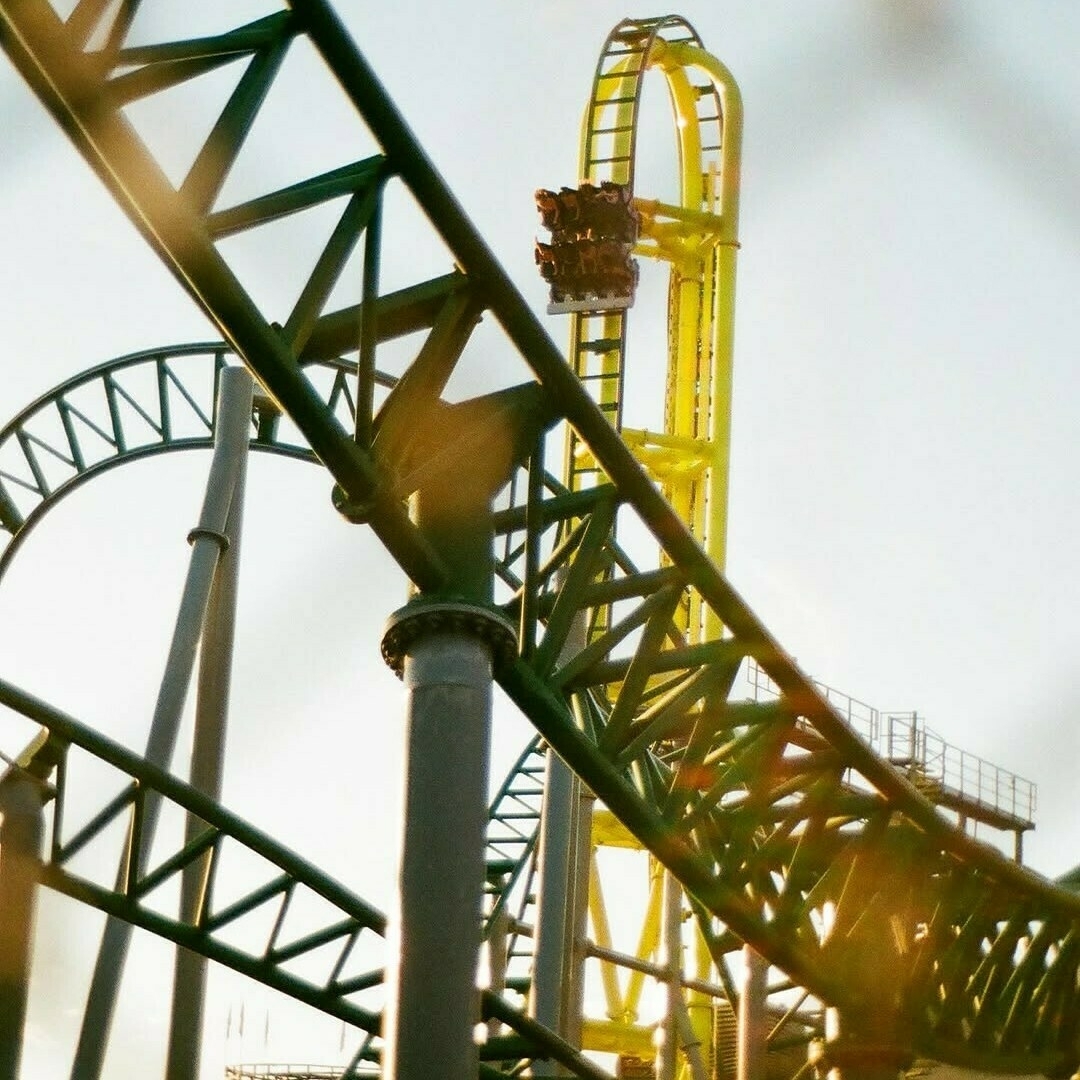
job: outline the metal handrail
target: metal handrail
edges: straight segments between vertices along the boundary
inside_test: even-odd
[[[949,743],[915,712],[883,711],[815,679],[814,686],[828,702],[848,723],[859,737],[881,757],[914,780],[929,793],[949,794],[1026,823],[1033,823],[1037,802],[1037,784]],[[753,700],[779,698],[780,690],[752,657],[745,670]]]
[[[226,1065],[225,1080],[338,1080],[346,1075],[346,1067],[305,1064],[260,1063],[250,1064]],[[351,1074],[359,1080],[376,1077],[380,1074],[376,1066],[362,1073],[353,1070]]]

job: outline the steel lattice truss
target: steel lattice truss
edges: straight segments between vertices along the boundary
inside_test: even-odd
[[[381,956],[386,917],[291,852],[185,784],[59,711],[1,681],[0,702],[43,725],[47,734],[27,756],[26,767],[44,777],[52,777],[50,826],[43,875],[45,885],[225,964],[369,1032],[378,1032],[381,1002],[367,991],[382,984]],[[201,824],[194,840],[157,844],[151,866],[138,864],[139,832],[148,800],[164,800],[169,806],[194,814]],[[191,921],[176,917],[175,888],[182,872],[196,866],[204,883],[202,903]],[[102,800],[100,773],[86,769],[91,760],[108,765],[107,788],[115,789],[115,796]],[[323,954],[316,968],[304,962],[325,946],[332,946],[333,959]],[[244,874],[232,870],[239,856],[244,858]]]
[[[86,481],[121,464],[176,450],[212,448],[218,377],[227,360],[236,361],[232,350],[220,342],[188,345],[142,352],[98,365],[75,376],[25,408],[0,431],[0,577],[7,569],[19,548],[47,510]],[[451,274],[442,282],[434,282],[429,295],[386,296],[379,299],[379,334],[383,340],[430,326],[442,290],[453,290],[461,276]],[[355,363],[331,355],[321,356],[313,348],[300,362],[331,414],[354,417]],[[256,400],[251,445],[254,449],[313,462],[317,460],[305,440],[281,426],[281,410],[265,396]],[[376,383],[392,387],[395,378],[376,372]]]
[[[51,812],[41,882],[63,894],[224,965],[367,1033],[353,1064],[379,1058],[384,994],[385,915],[316,867],[188,785],[46,703],[0,679],[0,705],[42,726],[17,765],[44,783]],[[518,876],[528,872],[538,823],[537,772],[542,771],[544,753],[535,739],[521,756],[491,806],[487,857],[492,915],[510,900]],[[512,1005],[488,991],[480,1002],[484,1018],[496,1018],[514,1034],[488,1040],[482,1055],[489,1060],[525,1064],[539,1057],[560,1059],[575,1075],[595,1080],[606,1075]],[[160,802],[175,815],[192,814],[199,828],[187,841],[175,829],[157,841],[147,865],[139,861],[140,832],[149,802]],[[201,899],[188,918],[177,914],[176,892],[182,875],[198,873]],[[103,803],[102,787],[116,789]],[[485,1064],[484,1075],[503,1075]]]
[[[905,1043],[936,1059],[1016,1071],[1063,1073],[1080,1061],[1080,901],[953,829],[915,788],[868,749],[824,701],[703,553],[631,456],[485,247],[325,1],[300,0],[240,29],[189,40],[147,41],[137,36],[154,2],[81,0],[64,23],[43,0],[0,0],[0,44],[161,258],[211,319],[338,484],[337,504],[352,520],[368,522],[422,592],[456,591],[454,552],[440,549],[406,512],[406,497],[448,483],[454,462],[482,458],[504,474],[496,519],[499,604],[521,624],[520,651],[497,672],[501,687],[622,823],[676,875],[694,899],[718,957],[744,939],[801,985],[842,1011],[850,1030],[877,1041]],[[221,205],[221,189],[288,54],[304,42],[329,68],[328,94],[348,97],[375,147],[371,154],[234,204]],[[399,298],[424,337],[388,388],[376,378],[376,354],[384,339],[378,257],[394,234],[387,194],[406,189],[419,204],[460,273],[420,281]],[[255,232],[288,215],[331,204],[340,215],[314,266],[299,272],[291,310],[262,312],[221,244],[226,237]],[[125,114],[128,107],[229,65],[238,75],[182,181],[171,182]],[[442,395],[483,313],[495,320],[533,376],[528,382],[448,405]],[[545,474],[545,434],[566,424],[600,469],[597,486],[577,493],[561,489]],[[728,700],[739,666],[752,656],[782,691],[775,703]],[[689,648],[675,630],[673,612],[687,598],[714,612],[722,632]],[[323,358],[354,350],[335,409],[303,365],[313,350]],[[363,289],[355,305],[326,310],[353,248],[363,247]],[[638,569],[615,540],[618,533],[649,533],[661,550],[660,569]],[[4,479],[3,524],[14,532],[19,511],[11,481]],[[585,647],[567,660],[564,645],[582,621],[588,628]],[[41,448],[15,436],[31,461]]]

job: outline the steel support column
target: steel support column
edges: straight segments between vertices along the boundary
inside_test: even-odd
[[[35,897],[39,873],[43,832],[43,793],[41,781],[16,764],[0,780],[0,966],[0,1080],[18,1080],[29,987],[35,912]]]
[[[148,762],[166,770],[170,765],[204,623],[208,601],[220,555],[228,543],[224,532],[238,472],[247,450],[251,417],[252,380],[246,369],[231,367],[222,369],[218,395],[214,453],[198,524],[188,536],[193,548],[165,668],[150,728],[145,757]],[[132,929],[131,924],[111,917],[107,920],[95,966],[71,1074],[72,1080],[99,1080]],[[140,849],[135,856],[142,865],[153,844],[161,800],[149,794],[144,805]]]
[[[566,763],[550,748],[547,754],[538,848],[539,876],[533,971],[529,1012],[537,1020],[576,1046],[581,1042],[592,836],[592,813],[596,800]],[[587,636],[582,619],[576,619],[572,625],[561,655],[566,660],[584,649]],[[534,1077],[568,1075],[553,1062],[537,1061],[532,1068]]]
[[[220,555],[209,597],[199,655],[196,710],[190,772],[191,785],[218,803],[221,796],[239,577],[239,561],[247,454],[240,455],[224,531],[229,545]],[[207,963],[205,957],[179,947],[176,957],[165,1080],[197,1080],[200,1064]],[[246,369],[238,368],[227,370],[228,390],[223,392],[222,406],[234,411],[237,426],[249,416],[255,381]],[[205,868],[201,861],[186,869],[181,882],[181,918],[194,925],[205,887]],[[191,842],[204,826],[198,816],[187,814],[185,842]]]
[[[679,1007],[682,1003],[682,968],[683,964],[682,921],[682,890],[676,878],[668,871],[662,869],[662,911],[661,934],[662,962],[667,981],[665,988],[666,1007],[662,1027],[662,1039],[658,1051],[656,1067],[656,1080],[675,1080],[679,1066]]]
[[[742,951],[743,972],[741,992],[738,1007],[737,1054],[737,1080],[766,1080],[767,1027],[768,963],[750,945],[744,945]]]
[[[558,755],[549,750],[547,756],[539,842],[539,883],[534,960],[529,1012],[541,1024],[566,1038],[564,1009],[571,959],[567,946],[574,912],[571,860],[573,846],[576,784],[574,774]],[[561,1073],[554,1062],[536,1062],[533,1071],[534,1076],[555,1076]]]
[[[391,944],[387,973],[388,1000],[383,1029],[386,1046],[383,1063],[385,1080],[424,1080],[435,1075],[452,1080],[471,1080],[479,1069],[472,1031],[480,1016],[476,984],[482,910],[493,665],[514,648],[514,626],[490,607],[494,579],[492,556],[494,529],[491,497],[499,482],[480,467],[465,475],[451,467],[432,472],[429,483],[414,495],[412,510],[419,532],[446,558],[454,588],[453,595],[419,596],[391,617],[381,645],[384,659],[404,680],[407,692],[405,784],[398,895],[389,933]]]
[[[488,960],[488,987],[491,992],[500,995],[505,992],[508,961],[508,952],[510,936],[510,914],[505,903],[500,906],[491,924],[487,936]],[[502,1025],[498,1018],[493,1017],[488,1020],[488,1037],[493,1038],[499,1035]],[[500,884],[500,888],[505,888],[505,878]]]
[[[474,1080],[479,1066],[472,1031],[480,1016],[476,982],[484,870],[483,854],[487,814],[486,797],[494,656],[515,639],[512,625],[480,604],[419,601],[407,606],[391,618],[383,644],[384,657],[400,670],[407,689],[407,737],[404,824],[396,917],[391,921],[391,950],[387,973],[388,1003],[384,1024],[386,1080]]]
[[[562,1021],[565,1028],[565,1038],[575,1046],[582,1046],[584,1021],[585,967],[588,951],[590,868],[593,859],[592,824],[597,801],[595,796],[575,774],[574,783],[574,827],[571,845],[571,882],[572,886],[571,911],[567,919],[568,953],[570,960],[566,985],[564,987]]]

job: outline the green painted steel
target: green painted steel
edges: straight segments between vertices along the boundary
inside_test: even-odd
[[[485,920],[485,939],[490,940],[497,919],[504,911],[510,921],[507,937],[505,983],[508,989],[525,997],[531,984],[535,937],[537,850],[545,768],[546,750],[538,736],[530,741],[504,780],[490,807],[486,862],[487,870]]]
[[[949,825],[914,786],[868,749],[800,671],[707,557],[631,455],[485,246],[324,0],[297,0],[273,18],[201,41],[123,48],[135,4],[82,1],[65,27],[42,0],[0,0],[0,44],[155,250],[301,432],[340,488],[339,503],[352,520],[366,520],[421,591],[454,590],[449,561],[411,522],[403,501],[446,455],[467,455],[525,413],[531,418],[528,446],[512,445],[513,483],[497,504],[499,605],[522,625],[522,653],[497,675],[506,693],[626,827],[674,873],[694,898],[718,955],[744,939],[799,984],[844,1013],[848,1031],[946,1061],[1018,1072],[1066,1073],[1080,1062],[1080,899],[974,842]],[[384,244],[393,241],[395,223],[381,194],[392,186],[412,193],[463,276],[462,289],[447,296],[424,344],[388,398],[376,400],[371,367],[361,364],[353,399],[373,408],[348,431],[300,369],[311,341],[330,336],[347,316],[323,310],[343,254],[377,220]],[[305,39],[333,73],[327,93],[349,98],[375,146],[370,155],[238,207],[218,206],[215,197],[291,41]],[[294,284],[301,301],[272,325],[215,242],[215,229],[252,230],[322,190],[346,201],[339,224],[311,273]],[[226,56],[247,66],[182,191],[174,187],[123,117],[109,80],[127,79],[125,95],[162,93]],[[440,399],[476,320],[489,312],[534,376],[533,385],[449,406]],[[555,419],[569,425],[601,469],[598,486],[574,494],[537,481],[545,434]],[[720,630],[700,645],[684,647],[671,620],[672,601],[688,598],[711,612]],[[613,539],[615,519],[655,538],[665,570],[638,571]],[[753,658],[781,690],[776,703],[729,701],[733,681],[746,658]],[[582,619],[595,630],[584,653],[569,661],[560,655],[571,626]],[[348,346],[371,358],[370,320]],[[442,440],[411,440],[410,428],[445,431]],[[105,50],[87,57],[84,42],[103,39]],[[7,500],[0,509],[9,531],[14,520]],[[378,282],[368,276],[369,305]]]
[[[41,727],[19,765],[46,787],[47,827],[41,880],[46,886],[242,973],[370,1034],[365,1053],[378,1058],[382,1003],[385,915],[310,863],[187,784],[45,702],[0,679],[0,704]],[[500,875],[518,876],[534,845],[528,834],[535,826],[534,777],[543,752],[535,739],[523,752],[491,806],[487,857],[493,882]],[[498,1018],[517,1035],[517,1041],[494,1042],[485,1052],[488,1060],[513,1061],[517,1067],[549,1055],[564,1063],[572,1075],[592,1080],[611,1078],[507,1002],[490,993],[483,998],[483,1016]],[[140,867],[135,857],[143,806],[150,796],[195,815],[203,826],[190,840],[174,839],[151,867]],[[184,917],[174,914],[169,890],[189,866],[197,868],[207,883],[197,906]],[[110,767],[116,795],[104,801],[96,789],[87,795],[77,777],[86,756]],[[313,930],[305,901],[316,896],[331,908]],[[300,975],[295,966],[332,943],[337,952],[319,959],[316,977],[309,962]],[[521,835],[527,850],[509,858],[507,830]],[[133,843],[118,845],[112,826],[119,822]],[[101,804],[97,810],[81,811],[76,825],[68,807]],[[237,861],[243,866],[242,876],[231,873]],[[275,913],[268,931],[265,912]]]
[[[142,351],[97,365],[56,386],[21,411],[0,432],[0,579],[31,530],[51,507],[90,478],[122,464],[174,450],[212,448],[217,384],[220,368],[238,358],[224,342],[177,345]],[[362,305],[336,313],[308,336],[298,358],[300,369],[324,403],[327,413],[349,428],[355,423],[356,364],[339,357],[359,335],[364,309]],[[460,311],[465,280],[453,273],[379,298],[367,307],[374,315],[373,332],[380,343],[430,328],[445,319],[444,310]],[[258,393],[253,414],[252,449],[316,462],[309,444],[288,442],[279,431],[280,409],[264,394]],[[391,390],[397,378],[374,370],[371,383]]]
[[[367,1031],[378,1031],[384,915],[298,856],[186,784],[44,702],[0,680],[0,703],[47,729],[48,735],[35,754],[48,762],[44,778],[53,784],[42,881],[49,887],[217,961]],[[133,855],[138,843],[120,845],[110,842],[109,826],[120,821],[137,834],[144,802],[150,792],[200,818],[205,825],[193,841],[175,840],[170,851],[151,867],[140,868]],[[187,866],[200,866],[210,886],[192,919],[181,920],[154,894],[162,887],[166,894]],[[94,792],[89,804],[101,806],[75,822],[66,820],[87,798],[79,788],[79,758],[86,754],[111,767],[116,795],[109,800]],[[325,901],[334,909],[331,920],[301,936],[292,936],[287,912],[304,904],[305,894]],[[322,980],[297,976],[288,964],[332,941],[340,946],[336,959],[324,964]],[[254,913],[263,933],[254,947],[241,948],[229,942],[246,935],[245,917]],[[259,866],[239,884],[230,878],[230,860],[247,855],[245,866]],[[269,935],[260,916],[268,907],[278,913]]]
[[[98,365],[43,394],[0,431],[0,455],[8,446],[23,466],[0,474],[0,495],[18,487],[24,506],[0,533],[7,543],[0,553],[0,578],[34,528],[57,503],[94,477],[122,465],[168,452],[211,449],[214,439],[216,390],[221,368],[237,359],[223,342],[173,346],[140,352]],[[519,931],[530,924],[534,900],[531,887],[542,788],[544,748],[535,737],[510,770],[491,807],[487,857],[488,924],[506,904],[514,904],[513,983],[519,991],[528,984],[532,942]],[[318,387],[329,409],[348,427],[355,421],[355,365],[343,359],[313,359],[303,362],[309,377]],[[439,309],[431,303],[435,287],[398,295],[391,305],[382,297],[382,339],[434,324]],[[263,397],[252,412],[251,449],[317,464],[310,447],[286,440],[277,422],[280,413]],[[377,371],[373,382],[389,390],[398,382],[394,377]],[[502,550],[497,564],[505,578],[514,553]],[[39,463],[42,457],[51,460],[48,478]],[[449,289],[457,282],[452,276],[438,286]]]

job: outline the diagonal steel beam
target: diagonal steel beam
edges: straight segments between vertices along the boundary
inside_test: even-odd
[[[440,587],[447,575],[441,561],[410,521],[404,505],[385,492],[373,460],[326,411],[324,404],[303,376],[294,357],[279,334],[268,323],[212,243],[202,220],[190,212],[124,116],[108,102],[97,65],[73,46],[64,25],[47,5],[18,2],[0,7],[0,45],[158,255],[251,368],[265,389],[287,412],[352,501],[372,505],[371,525],[413,581],[426,590]]]

